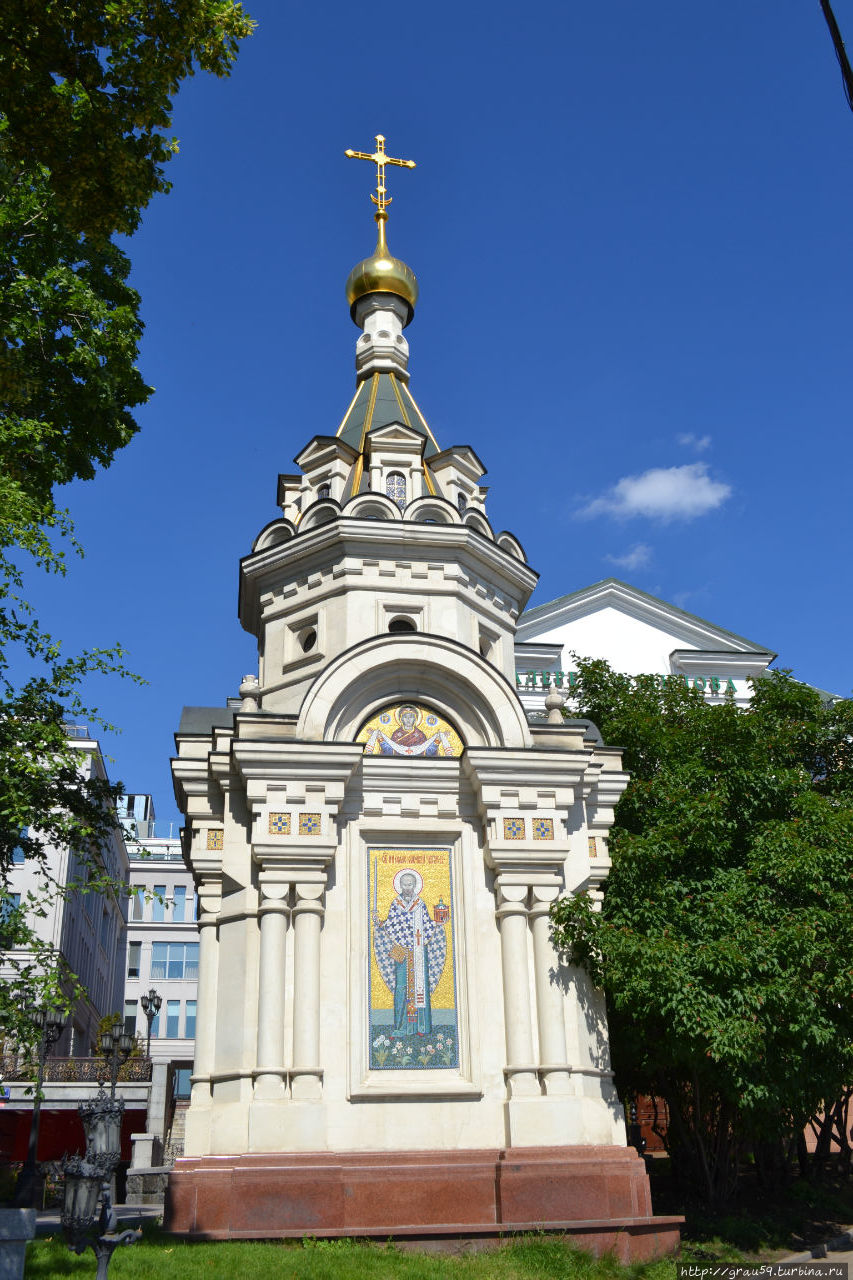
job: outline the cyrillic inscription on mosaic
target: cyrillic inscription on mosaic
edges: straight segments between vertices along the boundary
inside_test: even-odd
[[[462,754],[463,743],[452,725],[428,707],[415,702],[404,702],[385,707],[363,725],[355,741],[364,744],[364,755],[376,755],[418,757],[456,757]]]
[[[370,1067],[379,1070],[458,1068],[458,1034],[451,851],[445,848],[370,848],[368,872],[370,957],[368,974]]]

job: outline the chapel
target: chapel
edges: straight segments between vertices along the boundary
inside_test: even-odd
[[[186,707],[176,737],[173,782],[185,824],[183,853],[198,886],[200,944],[196,1050],[184,1151],[170,1179],[166,1224],[174,1231],[210,1238],[328,1236],[494,1239],[515,1231],[560,1230],[587,1247],[637,1260],[673,1250],[680,1220],[652,1217],[646,1166],[626,1141],[623,1110],[613,1085],[603,997],[551,947],[549,908],[559,894],[602,893],[614,807],[627,782],[618,748],[605,745],[593,724],[562,717],[562,694],[551,691],[548,719],[528,715],[516,690],[514,646],[518,621],[537,579],[514,532],[495,532],[488,518],[483,465],[473,445],[437,442],[410,388],[408,330],[419,298],[415,274],[388,250],[385,165],[397,165],[378,135],[374,153],[346,153],[376,164],[376,248],[348,274],[345,294],[356,327],[354,396],[337,428],[309,439],[295,457],[297,472],[278,476],[278,517],[264,527],[240,564],[239,621],[257,639],[258,665],[223,708]]]

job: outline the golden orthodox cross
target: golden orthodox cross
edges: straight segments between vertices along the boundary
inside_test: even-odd
[[[389,157],[385,150],[385,139],[383,135],[375,135],[376,149],[375,153],[369,153],[347,149],[345,155],[351,158],[357,158],[370,161],[377,165],[377,180],[376,195],[371,195],[371,199],[377,207],[377,212],[385,214],[387,206],[392,202],[392,198],[387,196],[385,184],[385,168],[387,164],[403,167],[414,168],[416,163],[412,160],[406,160]]]

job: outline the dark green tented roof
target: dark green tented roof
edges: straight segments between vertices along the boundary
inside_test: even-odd
[[[400,421],[426,437],[425,457],[429,458],[439,452],[437,444],[423,416],[405,385],[392,373],[374,373],[360,384],[358,391],[337,433],[338,437],[358,452],[362,452],[368,432]]]

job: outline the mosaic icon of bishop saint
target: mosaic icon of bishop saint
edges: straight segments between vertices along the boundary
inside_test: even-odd
[[[393,883],[397,895],[390,905],[385,921],[373,910],[375,955],[381,976],[393,995],[394,1031],[404,1035],[425,1035],[432,1031],[431,997],[438,983],[446,963],[447,945],[444,923],[431,918],[421,893],[424,880],[417,870],[406,868],[396,873]]]

